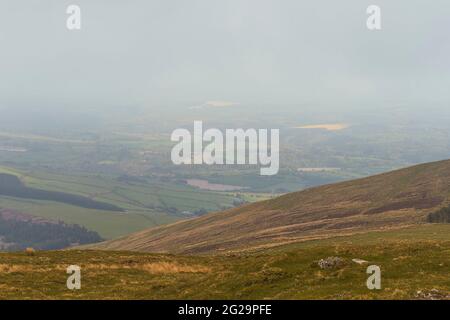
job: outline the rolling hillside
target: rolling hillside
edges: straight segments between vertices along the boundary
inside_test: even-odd
[[[167,226],[157,227],[121,238],[94,245],[88,248],[112,250],[129,250],[151,252],[163,252],[189,254],[201,254],[228,251],[235,251],[275,246],[300,241],[360,233],[370,231],[386,230],[426,223],[428,214],[448,205],[450,193],[450,161],[433,162],[357,180],[323,186],[285,195],[275,199],[251,204],[238,208],[175,223]]]

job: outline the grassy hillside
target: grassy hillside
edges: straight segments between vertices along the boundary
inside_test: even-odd
[[[24,199],[29,199],[49,201],[63,203],[90,209],[96,209],[110,211],[118,211],[123,212],[124,210],[117,206],[105,202],[95,201],[90,198],[74,194],[55,191],[51,191],[35,188],[28,187],[23,183],[20,180],[16,175],[10,174],[0,173],[0,194],[6,196]]]
[[[181,256],[132,252],[72,251],[39,252],[32,256],[21,253],[0,253],[0,299],[198,299],[414,299],[427,298],[450,299],[450,225],[423,225],[398,231],[376,232],[332,239],[312,241],[282,246],[276,248],[223,255],[193,256]],[[381,290],[369,291],[366,286],[366,269],[368,264],[377,264],[381,269]],[[81,266],[81,290],[71,291],[66,288],[66,267],[73,264]],[[321,269],[317,264],[317,260],[335,255],[345,261],[342,265],[329,269]],[[361,265],[351,262],[355,258],[367,260],[367,264]]]
[[[168,223],[187,217],[183,212],[193,212],[202,208],[207,211],[216,211],[226,207],[231,207],[235,198],[235,193],[204,191],[185,185],[166,182],[153,178],[143,178],[137,181],[124,181],[118,177],[105,175],[65,175],[42,171],[29,171],[0,166],[0,174],[17,176],[26,187],[34,189],[45,190],[51,193],[56,192],[61,192],[85,198],[102,203],[109,204],[112,208],[116,207],[123,208],[124,212],[94,209],[53,201],[13,197],[9,195],[0,195],[0,207],[14,209],[34,215],[53,220],[61,220],[70,224],[78,224],[97,232],[104,238],[109,239],[118,237],[150,227]],[[265,198],[265,195],[248,194],[243,197],[248,201],[255,201]]]
[[[428,214],[448,205],[450,193],[450,161],[441,161],[412,167],[366,178],[314,188],[299,192],[292,193],[270,200],[251,204],[238,208],[140,232],[123,238],[95,245],[97,249],[146,251],[151,252],[190,253],[208,253],[226,250],[236,250],[279,245],[294,242],[341,235],[347,235],[374,230],[384,230],[425,223]]]

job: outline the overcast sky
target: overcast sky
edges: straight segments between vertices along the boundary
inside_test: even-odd
[[[262,104],[284,105],[314,101],[330,105],[376,101],[419,101],[450,102],[450,2],[446,0],[371,0],[313,0],[131,0],[75,0],[71,1],[39,0],[0,0],[0,105],[5,106],[30,106],[93,105],[116,106],[139,105],[151,107],[161,104],[199,104],[209,101],[221,101],[255,105]],[[382,31],[369,31],[366,27],[366,9],[372,3],[382,8]],[[82,11],[82,30],[68,32],[66,25],[68,4],[78,4]]]

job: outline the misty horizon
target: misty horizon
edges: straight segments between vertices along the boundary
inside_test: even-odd
[[[138,1],[132,4],[115,1],[79,1],[83,28],[74,32],[65,29],[66,7],[73,2],[34,1],[23,7],[15,1],[1,1],[0,6],[0,39],[2,43],[0,54],[0,106],[12,108],[125,108],[163,108],[167,106],[191,107],[214,101],[237,104],[242,108],[265,105],[281,108],[290,104],[300,109],[304,105],[321,105],[324,109],[361,108],[368,104],[427,103],[445,104],[450,100],[449,86],[450,50],[447,31],[450,26],[450,5],[443,1],[435,1],[431,4],[422,1],[392,2],[384,0],[377,1],[382,10],[382,30],[370,32],[366,27],[368,1],[325,2],[275,1]]]

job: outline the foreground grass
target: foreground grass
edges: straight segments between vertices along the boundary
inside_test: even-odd
[[[179,256],[124,252],[82,251],[66,251],[38,252],[32,256],[21,253],[0,253],[0,299],[7,299],[415,299],[418,290],[426,292],[436,289],[445,296],[450,294],[450,225],[434,225],[387,232],[381,232],[296,244],[248,253],[238,253],[216,256]],[[366,286],[366,266],[351,262],[352,258],[361,258],[382,268],[382,290],[369,291]],[[80,265],[82,274],[82,290],[71,291],[66,288],[66,268],[70,265]],[[318,267],[316,261],[329,256],[339,256],[347,262],[340,267],[324,270]]]

